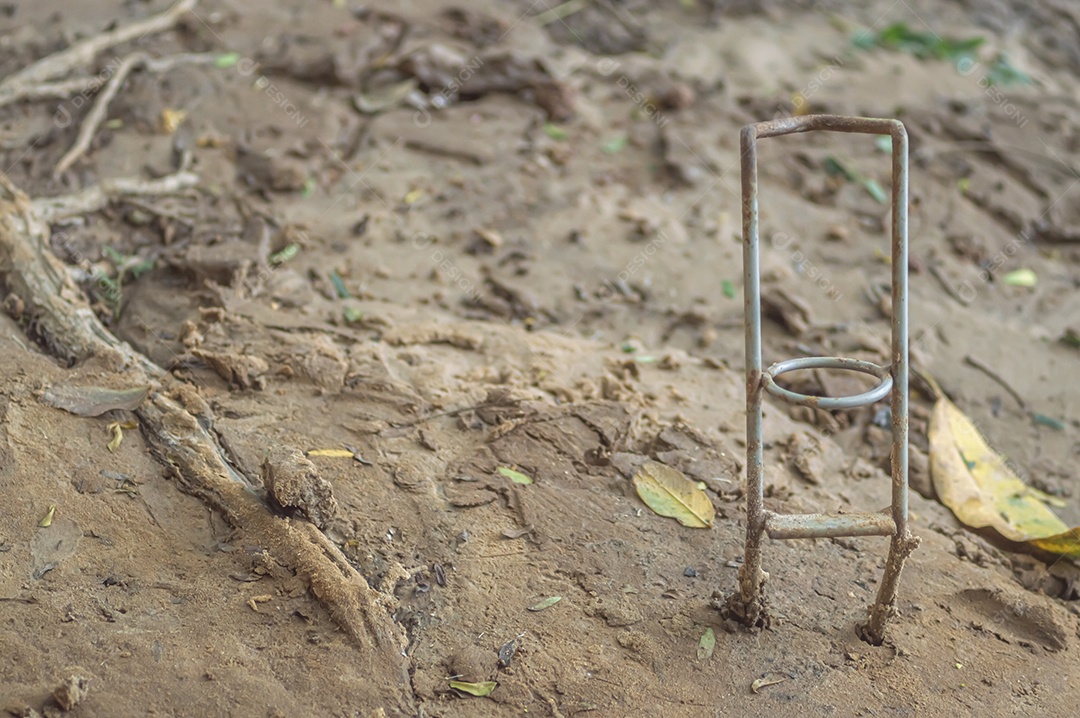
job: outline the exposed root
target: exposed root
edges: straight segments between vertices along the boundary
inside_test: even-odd
[[[199,180],[198,176],[192,173],[181,172],[154,180],[123,178],[103,181],[99,184],[70,195],[40,198],[31,201],[30,205],[35,213],[48,223],[54,223],[102,210],[112,201],[135,196],[155,196],[176,194],[196,186]]]
[[[148,35],[159,33],[172,28],[196,5],[196,0],[182,0],[160,15],[141,21],[132,23],[81,41],[61,51],[48,56],[7,77],[0,85],[0,107],[22,99],[40,97],[43,90],[42,85],[46,85],[45,91],[53,91],[58,85],[46,84],[64,77],[91,64],[95,57],[105,49]],[[83,81],[83,87],[90,81]]]
[[[75,143],[58,162],[53,172],[54,178],[61,175],[88,150],[98,127],[105,119],[109,105],[132,70],[147,58],[143,53],[135,53],[124,58],[96,98],[94,104],[80,128]]]
[[[141,66],[153,71],[164,71],[180,64],[211,62],[215,57],[210,54],[184,54],[154,60],[142,53],[133,53],[123,59],[96,98],[93,106],[80,127],[75,143],[59,161],[53,172],[54,178],[59,177],[88,151],[98,128],[107,116],[109,106],[130,73]]]
[[[312,524],[279,517],[270,512],[250,480],[229,465],[208,426],[209,416],[195,417],[186,407],[185,394],[189,389],[126,343],[117,340],[100,322],[62,264],[48,249],[49,226],[34,204],[1,173],[0,183],[11,196],[0,200],[0,283],[21,300],[24,314],[54,354],[72,364],[92,359],[115,371],[124,371],[128,382],[154,384],[154,391],[137,412],[144,434],[159,460],[175,474],[180,485],[222,513],[228,522],[265,546],[278,561],[306,579],[311,590],[341,628],[356,642],[371,679],[386,686],[387,710],[414,715],[403,632],[391,621],[392,599],[372,589],[332,543]],[[115,181],[63,201],[49,200],[53,218],[76,207],[95,208],[135,190],[171,188],[190,182],[190,177],[175,175],[156,184],[131,180]]]

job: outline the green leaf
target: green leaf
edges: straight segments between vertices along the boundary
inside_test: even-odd
[[[854,172],[846,167],[838,160],[834,157],[828,155],[823,162],[823,168],[828,176],[842,176],[848,181],[858,181],[858,175]]]
[[[345,307],[343,314],[344,318],[347,323],[352,323],[359,322],[363,317],[363,311],[360,310],[354,307]]]
[[[561,596],[553,596],[543,600],[536,604],[526,609],[532,612],[539,612],[547,609],[553,606],[563,599]]]
[[[852,45],[858,49],[868,51],[875,49],[878,43],[876,35],[867,30],[866,31],[862,31],[852,39]]]
[[[714,653],[716,640],[714,630],[710,627],[705,630],[699,641],[697,652],[697,658],[702,661],[710,659]]]
[[[232,67],[238,63],[241,58],[240,54],[236,52],[231,52],[219,56],[214,60],[214,64],[217,68],[226,69]]]
[[[726,280],[722,280],[722,291],[724,296],[729,299],[733,299],[735,296],[735,288],[733,283],[729,280],[725,279]]]
[[[876,180],[868,178],[861,178],[861,183],[870,195],[879,203],[884,204],[888,203],[888,196],[882,187]]]
[[[334,288],[336,295],[341,299],[350,299],[350,294],[344,282],[340,276],[336,271],[332,270],[329,274],[330,281]]]
[[[1033,421],[1036,425],[1043,425],[1059,431],[1065,430],[1066,426],[1064,423],[1052,417],[1034,412],[1030,415]]]
[[[533,484],[533,479],[522,473],[506,467],[498,467],[497,472],[501,475],[509,479],[515,483],[525,485]]]
[[[879,47],[907,53],[922,59],[932,58],[956,61],[965,58],[973,57],[980,46],[985,42],[985,38],[979,36],[961,39],[944,37],[932,31],[921,32],[913,30],[905,22],[897,22],[885,28],[877,34],[865,31],[853,39],[853,46],[863,50],[870,50]]]
[[[296,256],[300,248],[298,244],[294,243],[291,243],[281,250],[270,255],[269,260],[270,264],[275,266],[283,264]]]
[[[567,139],[568,135],[565,129],[551,123],[545,123],[543,130],[547,136],[555,140],[561,141]]]
[[[494,681],[487,681],[476,683],[450,680],[448,685],[452,688],[477,697],[484,697],[489,695],[499,685]]]
[[[1031,77],[1014,66],[1006,53],[997,53],[987,70],[986,79],[989,84],[998,86],[1023,85],[1032,85]]]
[[[1035,287],[1037,283],[1037,275],[1033,270],[1024,268],[1025,269],[1019,269],[1009,272],[1004,276],[1003,281],[1007,286]]]
[[[601,148],[604,153],[611,154],[615,154],[624,149],[627,144],[628,140],[626,136],[618,136],[604,143]]]

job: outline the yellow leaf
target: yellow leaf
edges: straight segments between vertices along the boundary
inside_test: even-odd
[[[50,505],[44,517],[40,520],[38,525],[43,528],[46,528],[50,526],[53,520],[57,508],[56,505]]]
[[[497,472],[503,476],[518,484],[528,485],[533,483],[532,478],[522,473],[507,467],[498,467]]]
[[[354,452],[344,449],[315,449],[305,452],[308,457],[314,456],[319,457],[344,458],[355,458]]]
[[[1080,529],[1072,529],[1040,501],[1042,494],[1024,484],[1008,466],[1003,457],[993,451],[973,424],[953,403],[943,396],[937,402],[931,417],[929,432],[931,475],[938,497],[964,524],[974,528],[990,527],[1011,541],[1031,544],[1040,549],[1058,554],[1080,557]]]
[[[181,110],[166,108],[161,111],[161,124],[165,134],[173,134],[183,122],[187,115],[186,111]]]
[[[424,194],[423,190],[419,189],[414,189],[406,194],[404,198],[404,203],[407,205],[411,205],[417,202]]]
[[[108,425],[108,429],[111,433],[112,437],[106,446],[110,452],[115,452],[121,444],[123,437],[122,425],[118,422],[113,422]]]
[[[633,482],[638,495],[656,514],[677,519],[682,525],[695,528],[706,528],[711,527],[715,513],[715,509],[707,495],[679,471],[659,463],[650,461],[643,464],[634,477]]]
[[[489,695],[497,686],[496,681],[486,681],[477,683],[449,680],[450,687],[477,697],[483,697]]]

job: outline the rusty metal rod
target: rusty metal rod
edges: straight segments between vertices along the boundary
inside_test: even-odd
[[[747,519],[744,563],[739,572],[739,591],[728,600],[728,611],[749,626],[767,626],[768,616],[763,586],[768,574],[762,570],[761,540],[764,533],[775,539],[878,535],[892,535],[884,576],[867,624],[859,629],[863,638],[874,645],[882,643],[886,619],[894,612],[896,591],[904,562],[918,544],[908,528],[908,289],[907,285],[908,141],[904,125],[898,120],[820,115],[809,115],[747,125],[740,132],[741,147],[747,421]],[[776,363],[763,371],[761,351],[761,317],[757,139],[811,131],[826,131],[886,135],[892,138],[892,359],[887,367],[852,359],[828,357],[803,357]],[[763,465],[762,396],[765,391],[786,402],[829,409],[845,409],[869,405],[890,395],[893,425],[892,464],[892,502],[888,514],[833,514],[783,515],[765,511],[763,501]],[[782,373],[811,368],[840,368],[869,374],[880,379],[878,386],[860,395],[845,397],[815,397],[786,390],[774,382]]]
[[[787,515],[764,511],[766,534],[772,539],[826,538],[844,536],[893,536],[896,532],[895,522],[889,514],[880,513],[824,514]]]
[[[763,372],[764,389],[771,395],[796,405],[816,407],[829,410],[854,408],[875,403],[888,396],[893,384],[889,367],[883,367],[871,362],[847,358],[829,357],[802,357],[775,363]],[[775,383],[775,377],[788,372],[815,368],[851,370],[875,376],[880,380],[878,386],[871,390],[862,394],[845,397],[821,397],[802,394],[784,388]]]

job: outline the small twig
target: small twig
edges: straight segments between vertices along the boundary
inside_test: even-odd
[[[75,143],[59,161],[54,169],[53,177],[57,178],[88,150],[98,127],[104,120],[111,102],[118,92],[124,81],[134,68],[148,58],[142,53],[134,53],[124,58],[95,100],[94,105],[81,126]]]
[[[78,93],[92,94],[104,85],[104,77],[79,76],[74,78],[25,87],[21,89],[18,95],[7,99],[0,95],[0,107],[18,100],[26,100],[31,101],[49,99],[64,99]],[[198,53],[196,54],[179,54],[162,58],[148,58],[143,65],[148,71],[160,73],[182,64],[213,64],[220,55],[213,53]]]
[[[89,65],[100,52],[106,49],[147,35],[159,33],[174,27],[182,17],[193,9],[198,0],[181,0],[164,13],[149,19],[132,23],[84,40],[73,45],[66,49],[48,56],[7,77],[0,85],[0,107],[32,95],[41,85],[65,76],[78,69]]]
[[[35,213],[47,222],[54,223],[101,210],[112,201],[130,196],[155,196],[175,194],[195,186],[200,178],[192,173],[181,172],[154,180],[147,180],[128,178],[104,180],[99,184],[70,195],[34,199],[30,204]]]
[[[414,427],[427,422],[433,419],[448,417],[456,417],[467,412],[486,408],[505,407],[515,406],[518,402],[510,400],[500,400],[498,401],[489,401],[456,409],[438,412],[426,415],[414,420],[398,424],[393,424],[385,431],[394,432],[403,429]]]
[[[971,303],[971,300],[966,300],[960,295],[956,289],[944,274],[939,265],[933,263],[929,263],[928,268],[931,274],[935,277],[950,296],[962,305],[967,306]]]
[[[150,214],[175,221],[188,227],[194,226],[194,220],[188,218],[178,213],[147,203],[142,202],[128,197],[124,197],[123,201],[135,208]]]
[[[986,365],[974,357],[968,355],[964,357],[965,363],[981,371],[997,383],[1003,388],[1016,400],[1020,407],[1025,413],[1029,413],[1029,409],[1026,402],[1020,393],[1018,392],[998,374]]]
[[[94,78],[82,76],[66,80],[27,87],[22,90],[19,95],[8,102],[0,101],[1,106],[15,100],[63,99],[93,87],[95,82]]]

